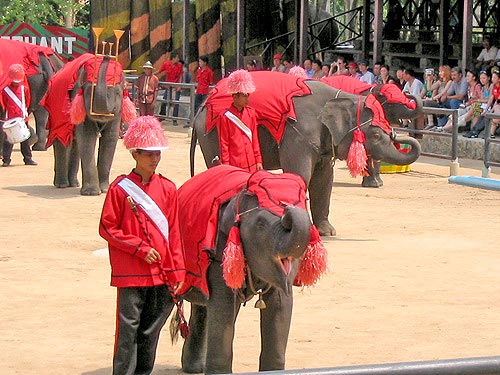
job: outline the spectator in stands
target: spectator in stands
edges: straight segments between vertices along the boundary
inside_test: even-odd
[[[281,54],[275,54],[273,57],[273,66],[270,71],[285,72],[285,67],[281,62],[282,57]]]
[[[256,71],[257,69],[257,64],[256,60],[252,59],[253,60],[248,61],[246,65],[247,71]]]
[[[500,74],[498,70],[495,70],[492,74],[492,84],[491,93],[485,109],[482,114],[484,116],[488,112],[496,114],[500,114]],[[495,133],[499,123],[500,123],[500,119],[492,119],[491,122],[490,138],[495,138]]]
[[[441,105],[442,107],[450,109],[458,109],[460,104],[463,104],[466,98],[468,88],[468,84],[465,76],[463,76],[461,68],[457,67],[451,68],[451,83],[447,91],[443,93],[444,100]],[[441,116],[438,120],[438,126],[443,127],[447,123],[448,117],[446,116]]]
[[[330,75],[350,75],[349,70],[346,65],[346,61],[344,57],[340,56],[338,57],[337,58],[335,63],[334,61],[331,65],[330,71]]]
[[[314,72],[312,78],[317,79],[322,78],[323,76],[322,68],[322,64],[321,60],[317,59],[314,59],[312,62],[312,67]]]
[[[381,74],[380,70],[381,70],[382,63],[380,62],[375,62],[373,68],[374,81],[373,83],[377,84],[381,84],[382,83]]]
[[[444,95],[447,91],[452,82],[451,77],[451,69],[448,65],[444,65],[439,67],[438,77],[438,81],[436,83],[433,87],[433,93],[432,100],[436,102],[436,106],[444,101]]]
[[[358,71],[358,65],[356,62],[352,61],[348,64],[349,75],[351,76],[351,77],[359,79],[361,76],[361,75]]]
[[[308,78],[313,78],[314,71],[312,67],[312,60],[308,58],[309,59],[305,59],[303,64],[304,69],[306,72]]]
[[[403,90],[405,86],[406,82],[405,77],[405,68],[402,66],[398,68],[396,72],[396,78],[397,78],[395,83]]]
[[[495,64],[495,62],[498,50],[497,47],[491,46],[489,37],[485,37],[483,40],[483,48],[481,52],[475,61],[475,67],[478,69],[486,70]]]
[[[390,75],[390,68],[388,65],[384,64],[382,64],[380,68],[380,76],[381,84],[385,84],[389,83],[396,84],[396,80]]]
[[[426,103],[430,103],[432,107],[435,103],[432,99],[434,89],[438,81],[434,72],[434,68],[426,68],[424,72],[424,78],[423,87],[421,93],[421,97],[423,100],[424,106],[426,106]],[[424,129],[429,129],[434,127],[434,115],[430,114],[426,116],[427,120],[427,125]]]
[[[491,77],[487,71],[481,71],[479,77],[481,85],[481,97],[477,100],[480,104],[481,111],[480,115],[476,117],[476,113],[473,113],[471,128],[471,131],[463,134],[464,137],[471,138],[477,138],[481,131],[483,131],[485,127],[485,119],[482,113],[487,107],[487,103],[491,92]]]
[[[366,60],[360,60],[358,64],[359,68],[361,74],[360,81],[370,84],[374,84],[375,77],[373,73],[368,69],[368,61]]]
[[[322,69],[323,77],[327,77],[330,76],[330,65],[326,64],[324,64],[323,66],[322,64]]]
[[[285,67],[285,73],[289,73],[291,68],[294,67],[294,61],[287,57],[284,57],[283,60],[283,64]]]
[[[404,70],[404,78],[406,82],[405,86],[403,88],[403,92],[418,97],[420,97],[422,91],[423,85],[423,84],[420,80],[416,78],[414,70],[410,68],[408,68]]]
[[[482,97],[482,89],[481,85],[479,81],[478,74],[473,71],[468,71],[466,74],[466,80],[468,84],[467,95],[465,104],[465,108],[459,108],[459,115],[457,123],[457,126],[460,127],[466,126],[466,123],[471,120],[475,117],[475,123],[482,112],[481,104],[478,100]],[[443,131],[450,132],[452,131],[453,127],[452,117],[450,115],[446,124],[442,129]]]

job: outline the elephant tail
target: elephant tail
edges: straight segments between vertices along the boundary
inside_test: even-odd
[[[196,128],[194,125],[192,128],[191,140],[190,149],[190,174],[192,178],[194,176],[194,172],[195,164],[194,166],[195,160],[195,155],[197,140],[197,135]]]

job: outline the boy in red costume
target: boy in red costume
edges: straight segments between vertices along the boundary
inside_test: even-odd
[[[228,78],[227,85],[228,91],[232,94],[233,102],[231,106],[219,116],[219,121],[218,125],[220,149],[220,156],[222,164],[229,164],[246,170],[252,172],[262,169],[262,159],[257,129],[257,116],[254,109],[248,106],[249,96],[255,89],[250,73],[245,70],[241,69],[232,73]]]
[[[104,204],[100,222],[99,233],[108,243],[112,271],[111,285],[117,287],[117,320],[115,338],[115,349],[113,363],[113,374],[150,374],[153,369],[158,341],[160,332],[174,306],[172,295],[176,294],[183,285],[186,274],[178,218],[177,189],[173,182],[154,172],[161,158],[161,150],[167,148],[167,140],[158,120],[152,116],[142,116],[132,122],[124,137],[124,144],[130,151],[137,165],[130,174],[118,177],[110,186]]]
[[[4,120],[10,120],[14,118],[23,118],[27,126],[29,118],[28,110],[30,103],[30,91],[28,85],[23,83],[25,80],[25,71],[22,65],[18,64],[14,64],[9,67],[8,73],[11,83],[3,89],[1,94],[4,105]],[[32,152],[30,148],[30,138],[20,143],[20,147],[23,157],[25,165],[36,166],[37,164],[32,158]],[[11,162],[11,156],[13,148],[13,144],[9,143],[6,136],[3,137],[3,167],[8,167]]]
[[[196,115],[199,108],[208,95],[210,88],[208,87],[214,83],[214,74],[212,70],[208,65],[208,56],[200,56],[198,61],[199,65],[196,75],[197,85],[195,97],[195,106],[194,110]]]

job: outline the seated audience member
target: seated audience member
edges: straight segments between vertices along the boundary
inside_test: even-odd
[[[486,70],[495,64],[495,62],[498,50],[497,47],[491,46],[489,37],[485,37],[483,40],[483,48],[481,52],[475,61],[475,67],[478,69]]]
[[[337,58],[335,63],[334,61],[331,65],[330,71],[330,75],[350,75],[349,70],[347,67],[346,62],[344,57],[340,56],[338,57]]]
[[[406,83],[405,76],[405,68],[402,66],[398,68],[396,72],[396,81],[395,83],[399,86],[401,90],[403,90]]]
[[[468,84],[465,76],[463,76],[461,68],[457,67],[451,68],[451,83],[447,91],[443,93],[442,102],[441,106],[445,108],[452,109],[458,109],[460,104],[463,104],[466,97],[468,88]],[[441,116],[438,120],[438,126],[444,126],[448,120],[448,116]]]
[[[323,77],[324,76],[322,70],[322,64],[321,60],[317,59],[314,59],[312,63],[312,67],[314,72],[312,78],[318,79]]]
[[[294,67],[294,63],[291,59],[287,57],[283,57],[283,64],[285,67],[285,73],[289,73],[291,68]]]
[[[375,77],[373,73],[368,69],[368,61],[366,60],[360,60],[358,64],[359,68],[361,74],[360,81],[370,84],[374,84]]]
[[[421,97],[425,106],[425,102],[432,102],[433,91],[436,83],[437,82],[435,72],[434,74],[434,69],[430,68],[426,68],[424,74],[424,78],[423,87],[421,93]],[[434,125],[434,119],[432,114],[426,116],[427,120],[427,125],[424,129],[431,129]]]
[[[466,74],[466,78],[468,85],[467,95],[466,97],[465,108],[459,108],[459,115],[457,123],[457,126],[461,127],[466,125],[466,123],[474,118],[474,112],[478,116],[480,116],[482,111],[480,102],[478,102],[482,95],[482,88],[479,82],[478,78],[477,73],[469,70]],[[451,132],[453,128],[452,116],[449,116],[449,118],[442,130],[447,132]]]
[[[322,69],[323,77],[327,77],[330,76],[330,66],[328,64],[324,64],[323,66],[322,64]]]
[[[248,61],[246,65],[246,70],[249,71],[256,71],[257,69],[257,64],[256,60],[252,59],[253,60]]]
[[[285,67],[281,62],[282,57],[281,54],[275,54],[273,57],[273,66],[270,71],[285,72]]]
[[[377,84],[381,84],[382,83],[381,76],[381,69],[382,63],[380,62],[375,62],[373,67],[374,81],[373,83]]]
[[[482,113],[486,108],[489,98],[491,91],[491,77],[487,71],[481,71],[479,77],[481,85],[481,95],[477,102],[480,103],[480,110],[479,115],[474,110],[472,114],[471,127],[471,131],[463,134],[464,137],[471,138],[476,138],[479,136],[480,132],[484,130],[485,126],[485,119],[482,115]]]
[[[388,65],[384,64],[382,64],[380,68],[380,76],[381,84],[385,84],[389,83],[396,84],[396,80],[390,75],[390,68]]]
[[[491,93],[485,109],[482,114],[483,116],[489,112],[496,114],[500,114],[500,74],[498,70],[495,70],[492,74],[492,84]],[[500,119],[492,119],[491,122],[490,138],[495,138],[495,133],[499,123],[500,123]]]
[[[356,62],[352,61],[348,64],[349,75],[351,76],[351,77],[359,79],[361,76],[361,75],[358,71],[358,65]]]
[[[308,58],[309,59],[305,59],[303,65],[304,69],[306,72],[308,78],[313,78],[314,71],[312,67],[312,60]]]

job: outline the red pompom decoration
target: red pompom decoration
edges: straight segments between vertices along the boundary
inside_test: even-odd
[[[353,135],[353,140],[350,146],[347,159],[347,165],[349,170],[352,177],[355,177],[359,175],[364,176],[366,175],[367,160],[368,158],[365,147],[364,148],[365,137],[364,133],[359,129],[355,129]]]
[[[122,103],[121,120],[123,123],[128,124],[130,123],[137,118],[136,108],[134,104],[131,100],[129,96],[127,91],[124,91],[123,99]],[[127,93],[127,95],[124,94]]]
[[[293,285],[298,286],[313,286],[326,271],[327,273],[328,263],[328,253],[321,239],[318,231],[313,224],[311,227],[311,233],[310,242],[301,260],[298,271],[294,281]]]
[[[71,123],[75,125],[82,124],[84,121],[86,116],[86,112],[83,95],[80,91],[71,102],[70,113],[70,119]]]
[[[227,286],[233,289],[238,289],[242,287],[245,279],[245,260],[240,238],[239,225],[236,223],[230,230],[227,243],[223,253],[222,265],[224,278]]]

